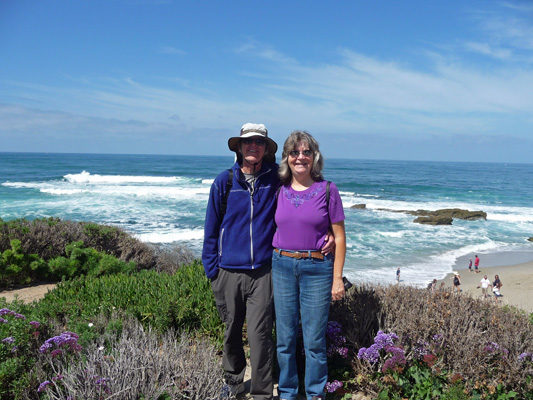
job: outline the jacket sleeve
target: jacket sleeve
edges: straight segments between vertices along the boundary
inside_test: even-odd
[[[206,214],[204,229],[204,238],[202,254],[202,260],[205,272],[208,278],[212,279],[216,277],[218,273],[219,261],[218,257],[219,247],[219,239],[221,220],[221,198],[222,194],[220,190],[221,180],[216,179],[212,185],[210,191]]]

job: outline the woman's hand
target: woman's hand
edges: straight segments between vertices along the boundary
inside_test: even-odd
[[[340,300],[344,297],[345,293],[344,283],[342,279],[343,278],[335,278],[335,276],[333,280],[332,291],[332,300],[336,301]]]

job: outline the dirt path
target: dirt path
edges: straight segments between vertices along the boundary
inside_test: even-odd
[[[0,297],[6,297],[7,302],[11,302],[17,298],[25,303],[30,303],[36,300],[42,299],[47,292],[50,291],[56,287],[56,284],[44,284],[40,285],[25,287],[20,289],[12,290],[6,290],[0,292]]]

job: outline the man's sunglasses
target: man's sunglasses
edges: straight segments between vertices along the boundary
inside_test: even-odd
[[[301,151],[297,150],[293,150],[289,152],[289,155],[293,157],[297,157],[301,154],[303,154],[304,157],[310,157],[313,155],[313,151],[311,150],[305,150]]]
[[[242,138],[241,141],[243,143],[246,145],[250,145],[250,144],[254,143],[258,146],[266,146],[266,140],[262,139],[246,138]]]

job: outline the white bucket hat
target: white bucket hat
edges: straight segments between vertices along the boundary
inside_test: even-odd
[[[240,155],[239,148],[240,150],[240,139],[243,138],[259,137],[265,139],[267,143],[263,159],[267,162],[275,162],[275,154],[277,150],[278,146],[273,140],[268,137],[268,131],[264,124],[245,123],[242,127],[240,131],[240,136],[235,137],[231,137],[228,141],[228,146],[230,150],[236,152],[238,159]]]

